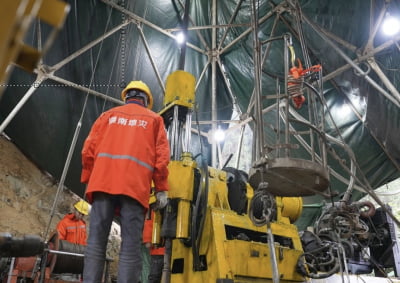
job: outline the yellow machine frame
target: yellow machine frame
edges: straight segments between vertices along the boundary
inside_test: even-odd
[[[190,159],[188,154],[182,161],[171,161],[169,168],[170,173],[169,180],[170,189],[169,198],[178,200],[178,208],[176,226],[176,238],[172,240],[171,271],[171,282],[264,282],[270,282],[273,275],[271,260],[271,253],[268,245],[265,241],[261,242],[236,238],[230,234],[230,230],[246,234],[253,234],[260,238],[266,236],[266,226],[256,227],[247,214],[241,215],[230,209],[227,195],[228,191],[225,171],[208,167],[208,181],[209,188],[206,217],[199,247],[199,254],[205,265],[205,270],[195,271],[193,267],[194,263],[192,249],[184,240],[190,237],[191,209],[192,205],[195,180],[194,173],[198,165]],[[304,281],[303,277],[295,271],[296,264],[298,259],[303,252],[302,247],[296,226],[291,223],[290,219],[297,219],[301,212],[302,198],[286,198],[276,197],[277,209],[277,220],[271,223],[271,229],[275,238],[284,238],[291,243],[290,247],[275,243],[275,252],[277,259],[280,278],[280,282]],[[247,184],[247,198],[250,199],[253,195],[252,188]]]

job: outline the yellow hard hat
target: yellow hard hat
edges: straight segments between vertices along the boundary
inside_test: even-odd
[[[147,95],[148,99],[147,108],[150,109],[152,108],[153,104],[153,97],[149,88],[144,82],[140,81],[131,81],[125,88],[121,93],[121,98],[124,102],[128,91],[134,89],[139,90],[143,92]]]
[[[87,215],[89,214],[89,204],[85,201],[83,200],[81,200],[79,201],[74,204],[74,208],[79,212],[82,214]]]

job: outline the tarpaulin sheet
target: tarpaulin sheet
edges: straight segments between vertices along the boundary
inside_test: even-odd
[[[75,134],[77,138],[65,183],[67,187],[82,197],[86,188],[80,182],[81,163],[80,154],[83,142],[92,124],[99,115],[116,104],[64,84],[48,79],[41,84],[5,130],[17,146],[39,167],[60,179]],[[71,82],[119,99],[121,90],[131,80],[142,80],[150,86],[154,97],[154,110],[159,111],[163,105],[163,91],[158,80],[158,75],[164,84],[169,74],[178,69],[181,47],[170,37],[148,24],[137,24],[133,21],[55,71],[55,75]],[[365,103],[365,107],[357,105],[358,115],[335,115],[335,124],[326,117],[326,132],[337,138],[341,137],[354,152],[359,167],[374,189],[399,176],[400,151],[399,108],[382,95],[361,76],[350,69],[324,84],[325,98],[332,113],[353,96]],[[221,45],[225,46],[242,36],[218,57],[224,68],[217,71],[216,102],[217,120],[230,120],[232,113],[234,96],[242,112],[246,112],[254,87],[253,32],[243,33],[251,27],[252,16],[250,2],[244,1],[235,18],[236,25],[230,29]],[[47,67],[54,65],[129,19],[127,15],[100,1],[69,1],[71,9],[66,22],[49,51],[42,60]],[[205,54],[188,47],[186,51],[184,70],[193,74],[199,82],[196,91],[195,120],[206,121],[211,119],[212,78],[208,55],[212,52],[212,0],[191,0],[189,26],[205,27],[188,31],[188,42],[205,50]],[[342,0],[332,1],[307,0],[298,2],[304,15],[331,33],[359,48],[365,46],[369,34],[370,2],[362,0],[346,1]],[[137,1],[112,1],[157,27],[171,29],[181,26],[183,10],[178,1],[155,0]],[[347,63],[308,25],[302,20],[302,28],[306,45],[312,64],[321,64],[326,75]],[[0,102],[0,122],[5,119],[35,80],[36,75],[15,68]],[[276,80],[283,77],[283,43],[278,41],[271,44],[270,55],[264,63],[262,73],[262,94],[272,94],[276,92]],[[275,27],[275,17],[271,17],[260,24],[258,34],[260,41],[287,33],[293,33],[295,51],[299,58],[304,61],[297,35],[286,24],[296,27],[294,14],[284,12]],[[400,59],[398,46],[394,45],[374,56],[395,87],[399,91],[400,73],[398,69]],[[217,25],[228,24],[239,1],[217,1]],[[259,5],[258,17],[262,18],[282,1],[257,1]],[[34,46],[38,44],[38,23],[33,25],[27,39]],[[332,189],[343,192],[347,185],[332,178]],[[346,171],[333,159],[331,167],[348,178]],[[380,85],[384,87],[378,76],[372,70],[367,74]],[[322,202],[321,197],[317,196],[304,200],[309,204]],[[199,140],[193,137],[195,156],[200,150]],[[225,29],[221,27],[217,31],[217,40],[222,39]],[[386,39],[378,35],[373,43],[377,46]],[[345,53],[354,61],[356,54],[344,48]],[[274,115],[264,117],[268,123],[275,124]],[[209,131],[210,123],[199,127],[205,132]],[[339,155],[345,156],[345,152],[339,147],[335,147]],[[374,19],[381,4],[376,0]],[[355,191],[353,196],[358,199],[363,193]],[[266,137],[271,136],[270,130],[265,127]],[[41,24],[43,35],[47,32],[46,27]],[[232,90],[230,94],[223,74]],[[399,8],[395,1],[392,8]],[[146,52],[149,47],[152,58]],[[156,64],[157,73],[152,63]]]

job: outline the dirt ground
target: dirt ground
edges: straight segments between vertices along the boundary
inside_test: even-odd
[[[72,192],[66,188],[62,188],[58,198],[56,208],[52,218],[51,214],[58,187],[57,181],[48,174],[38,169],[31,161],[27,159],[15,145],[8,139],[4,135],[0,135],[0,233],[9,233],[15,237],[20,237],[24,235],[38,235],[45,240],[55,229],[57,223],[65,214],[72,211],[72,205],[80,198]],[[107,256],[115,260],[111,265],[110,276],[115,277],[116,269],[117,255],[119,251],[119,226],[113,228],[108,247]],[[88,227],[90,219],[85,219]],[[45,234],[48,229],[47,237]]]

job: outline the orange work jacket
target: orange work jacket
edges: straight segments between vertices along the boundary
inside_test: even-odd
[[[122,106],[116,107],[104,112],[95,122],[84,144],[82,151],[82,167],[81,182],[87,183],[86,198],[91,204],[93,192],[103,192],[115,195],[119,194],[126,195],[137,200],[144,207],[148,209],[151,184],[153,179],[156,191],[168,191],[168,165],[170,156],[169,147],[164,124],[162,117],[154,112],[140,105],[133,103],[129,103]]]
[[[86,231],[86,225],[85,221],[81,220],[79,220],[75,217],[73,213],[68,213],[70,214],[65,215],[63,219],[57,224],[57,230],[59,237],[60,240],[65,240],[75,244],[86,245],[86,240],[87,236]]]
[[[151,218],[149,219],[146,218],[145,220],[144,227],[143,231],[142,238],[143,243],[149,243],[151,244],[152,234],[153,229],[153,225],[154,211],[152,211],[151,214]],[[164,255],[165,251],[165,247],[156,247],[152,245],[151,245],[150,250],[150,255]]]

